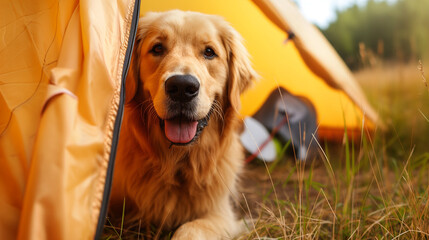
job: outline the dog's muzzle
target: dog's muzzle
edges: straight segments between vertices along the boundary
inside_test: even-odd
[[[208,124],[208,120],[210,113],[202,119],[195,119],[192,117],[195,110],[195,99],[198,95],[200,87],[198,80],[193,75],[175,75],[168,78],[165,83],[165,89],[166,95],[169,99],[169,111],[173,117],[161,121],[161,127],[164,131],[167,138],[172,144],[179,145],[186,145],[194,141],[199,135],[203,129]]]

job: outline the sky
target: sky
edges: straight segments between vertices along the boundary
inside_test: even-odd
[[[295,0],[303,15],[311,22],[316,24],[322,28],[326,28],[330,22],[334,21],[336,16],[335,11],[337,9],[341,10],[349,7],[354,4],[357,4],[361,6],[366,4],[367,0]]]

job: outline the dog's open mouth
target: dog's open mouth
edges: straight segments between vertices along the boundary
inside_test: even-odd
[[[161,124],[161,128],[164,132],[167,139],[174,145],[186,145],[191,143],[196,140],[203,130],[207,125],[210,117],[211,111],[210,111],[207,116],[202,119],[198,120],[189,119],[184,115],[180,115],[176,117],[169,119],[164,119],[166,120],[161,119],[160,124]]]
[[[190,142],[195,136],[197,132],[197,129],[198,121],[190,121],[181,117],[180,117],[169,120],[165,120],[164,122],[165,134],[168,139],[173,143],[180,143],[182,144]]]

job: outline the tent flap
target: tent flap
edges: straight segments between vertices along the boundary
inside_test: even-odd
[[[131,0],[107,1],[103,0],[46,0],[38,1],[22,0],[20,1],[9,1],[0,7],[0,35],[4,37],[0,43],[0,132],[0,164],[5,167],[0,168],[0,232],[3,239],[89,239],[95,236],[105,190],[105,183],[119,105],[124,66],[135,5],[135,1]]]

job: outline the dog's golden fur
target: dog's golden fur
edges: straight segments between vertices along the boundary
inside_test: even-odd
[[[149,13],[140,20],[131,65],[126,82],[126,101],[122,127],[117,153],[111,200],[111,211],[121,209],[125,198],[127,211],[124,219],[140,221],[142,225],[150,225],[169,230],[178,228],[174,235],[174,239],[218,239],[230,237],[238,233],[239,229],[232,209],[231,196],[236,191],[236,183],[243,164],[243,152],[239,140],[239,130],[242,122],[238,119],[239,97],[256,75],[250,64],[247,51],[242,44],[240,35],[220,17],[192,12],[184,12],[175,10],[162,13]],[[173,145],[167,138],[159,122],[169,118],[168,103],[164,85],[167,78],[175,74],[190,74],[199,80],[200,88],[193,114],[197,120],[211,115],[207,125],[195,141],[184,146]],[[211,59],[205,57],[204,52],[208,45],[217,55]],[[161,44],[162,48],[155,49],[156,55],[152,50],[156,44]]]

